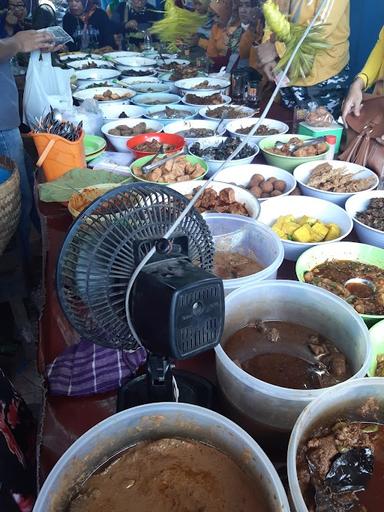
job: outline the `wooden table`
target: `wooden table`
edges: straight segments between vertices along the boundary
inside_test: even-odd
[[[44,375],[46,365],[50,363],[67,347],[77,342],[79,337],[64,316],[59,305],[55,287],[55,280],[56,264],[62,243],[71,224],[72,219],[66,207],[57,203],[38,203],[42,227],[44,268],[43,275],[43,287],[45,291],[45,305],[40,322],[39,344],[38,349],[38,369]],[[43,418],[39,474],[41,483],[58,459],[75,440],[95,424],[116,412],[116,393],[103,394],[83,398],[61,397],[54,397],[47,394],[45,404],[45,413]],[[184,362],[178,366],[194,372],[214,381],[215,377],[215,369],[214,352],[210,351],[198,357]],[[275,105],[269,116],[290,123],[292,119],[289,111]],[[279,272],[279,278],[294,278],[294,263],[285,261]],[[262,157],[258,157],[258,161],[262,162]],[[222,410],[223,406],[217,405]]]

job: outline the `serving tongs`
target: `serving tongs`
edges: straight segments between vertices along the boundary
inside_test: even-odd
[[[302,143],[298,144],[296,143],[292,143],[288,144],[288,150],[289,152],[293,152],[299,149],[321,143],[326,141],[326,137],[320,137],[316,138],[308,139]],[[277,141],[274,146],[277,149],[283,149],[287,147],[287,143],[281,142],[282,141]]]
[[[181,156],[185,155],[185,151],[184,149],[180,152],[178,152],[173,154],[154,163],[152,163],[154,160],[159,154],[159,152],[151,159],[150,163],[148,163],[147,163],[141,168],[141,172],[145,175],[149,173],[155,169],[159,167],[165,163],[178,157]]]

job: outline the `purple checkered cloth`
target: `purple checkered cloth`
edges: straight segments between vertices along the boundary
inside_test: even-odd
[[[135,375],[139,367],[146,362],[147,355],[145,349],[139,348],[133,351],[112,349],[103,347],[83,339],[77,344],[69,347],[47,367],[47,375],[50,395],[73,396],[85,396],[117,390],[125,381]]]

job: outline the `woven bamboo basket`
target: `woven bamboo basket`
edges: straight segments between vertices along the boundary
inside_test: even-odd
[[[4,156],[0,156],[0,166],[1,166],[11,171],[10,177],[4,182],[0,186],[0,256],[2,255],[10,240],[14,234],[18,226],[20,215],[21,204],[20,183],[20,178],[18,169],[15,162]]]

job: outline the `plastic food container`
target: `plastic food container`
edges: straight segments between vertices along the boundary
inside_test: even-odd
[[[269,199],[277,199],[281,197],[289,195],[296,187],[296,180],[293,175],[282,169],[268,165],[256,164],[246,164],[244,165],[239,165],[229,168],[225,168],[218,172],[215,177],[215,181],[217,181],[235,184],[242,187],[246,187],[248,186],[253,175],[258,174],[262,175],[266,181],[269,178],[274,177],[279,180],[283,180],[286,184],[285,192],[275,198],[258,198],[259,202],[263,202]]]
[[[338,242],[332,245],[326,244],[313,247],[302,254],[297,261],[296,266],[296,275],[299,281],[304,282],[304,276],[305,272],[310,270],[328,260],[341,260],[354,261],[369,265],[374,265],[380,268],[384,269],[384,249],[365,244],[353,242]],[[360,315],[367,325],[370,326],[383,319],[383,315],[373,315],[364,314]]]
[[[281,242],[277,235],[269,228],[252,219],[239,215],[207,213],[204,217],[213,236],[216,251],[229,252],[236,252],[250,257],[254,256],[257,261],[265,268],[260,272],[236,279],[223,279],[224,289],[226,295],[240,287],[253,284],[255,282],[268,279],[276,279],[278,269],[282,263],[284,256],[284,250]]]
[[[382,412],[384,403],[384,378],[365,378],[354,380],[341,384],[335,389],[330,389],[306,407],[298,419],[292,432],[289,444],[287,463],[289,486],[296,512],[309,512],[301,493],[296,467],[296,459],[298,450],[302,442],[307,440],[314,428],[321,426],[323,420],[328,425],[343,416],[349,416],[355,421],[367,420],[359,414],[358,409],[369,399],[373,398],[378,401]],[[383,415],[381,411],[379,421],[384,421]]]
[[[238,426],[223,416],[204,408],[182,403],[156,403],[133,408],[114,415],[95,426],[78,439],[63,455],[50,473],[41,490],[34,508],[34,512],[55,512],[66,509],[76,488],[102,464],[128,447],[145,440],[175,437],[201,441],[215,447],[230,456],[248,472],[261,485],[269,499],[271,512],[289,512],[289,504],[282,484],[277,473],[272,464],[258,444]]]
[[[370,200],[374,198],[384,198],[384,190],[373,190],[375,191],[363,192],[355,195],[347,200],[345,204],[345,208],[348,214],[353,220],[355,230],[359,240],[364,243],[376,246],[384,249],[384,232],[364,224],[356,218],[356,213],[365,211],[368,207]]]
[[[339,206],[328,201],[321,199],[303,196],[285,196],[266,200],[261,205],[261,209],[259,221],[271,227],[280,216],[288,215],[292,215],[296,218],[307,215],[317,219],[324,223],[335,223],[340,227],[341,235],[336,240],[309,243],[305,243],[288,240],[282,240],[285,251],[285,258],[292,261],[296,261],[299,256],[305,251],[310,248],[317,245],[325,245],[340,241],[346,237],[352,230],[353,224],[347,213]]]
[[[230,359],[222,348],[230,336],[250,322],[257,319],[286,321],[299,324],[313,329],[331,340],[347,357],[354,373],[352,379],[362,377],[367,373],[371,360],[371,349],[368,329],[358,314],[345,301],[326,291],[307,284],[284,280],[257,282],[250,286],[239,288],[225,298],[225,325],[221,344],[215,348],[217,374],[220,387],[228,402],[244,416],[259,427],[275,429],[286,432],[291,430],[297,418],[307,404],[324,393],[325,389],[301,390],[284,388],[267,383],[256,378],[245,372]],[[334,393],[340,385],[331,387]]]
[[[184,138],[180,136],[175,134],[155,133],[147,133],[132,137],[127,141],[127,145],[128,149],[134,153],[135,158],[139,158],[151,155],[156,153],[156,151],[148,151],[136,150],[135,147],[148,141],[155,140],[161,144],[165,144],[172,145],[173,148],[163,152],[165,154],[169,154],[176,153],[182,150],[185,144]]]
[[[300,189],[303,195],[308,196],[315,197],[329,201],[343,207],[348,198],[355,195],[357,193],[344,193],[324,191],[307,185],[307,183],[311,173],[317,166],[328,163],[335,169],[346,168],[348,173],[359,173],[356,179],[362,179],[371,178],[374,180],[372,185],[366,190],[373,190],[378,186],[379,180],[376,174],[372,171],[360,165],[348,162],[343,162],[336,160],[318,160],[320,161],[306,163],[302,164],[295,169],[293,174],[297,181]]]

